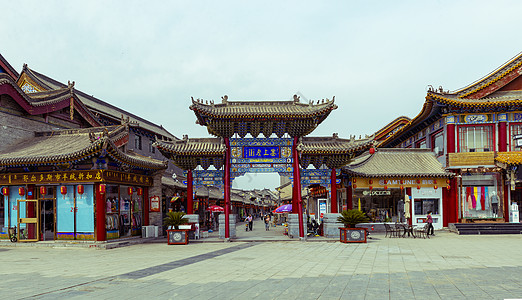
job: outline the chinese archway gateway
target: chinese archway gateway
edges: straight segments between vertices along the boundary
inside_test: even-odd
[[[187,213],[191,214],[193,209],[192,198],[193,185],[223,185],[225,204],[225,238],[230,238],[229,223],[231,179],[249,173],[265,173],[276,172],[283,176],[293,177],[292,213],[298,214],[299,222],[299,237],[304,238],[301,191],[302,186],[313,184],[331,185],[331,201],[332,213],[338,213],[336,198],[336,169],[348,164],[350,160],[373,145],[373,139],[369,137],[363,140],[341,139],[335,134],[331,137],[306,137],[337,107],[332,99],[306,103],[301,103],[299,97],[295,96],[289,101],[228,101],[228,97],[224,96],[221,103],[217,103],[193,99],[190,108],[196,115],[198,124],[207,127],[208,132],[217,138],[207,138],[189,139],[186,135],[182,140],[170,142],[157,141],[154,145],[176,165],[187,171]],[[311,165],[316,169],[307,169]],[[212,166],[217,170],[208,170]],[[204,170],[195,170],[199,167]],[[258,137],[262,134],[264,138]]]

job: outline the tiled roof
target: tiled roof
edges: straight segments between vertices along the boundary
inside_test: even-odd
[[[55,165],[78,162],[102,154],[105,149],[108,155],[113,159],[121,163],[140,168],[149,169],[162,169],[166,168],[166,164],[160,161],[132,153],[124,153],[114,144],[129,134],[123,126],[112,126],[110,127],[97,127],[86,129],[74,129],[49,132],[37,133],[35,137],[23,141],[10,147],[0,154],[0,166],[24,166],[47,165]]]
[[[374,143],[373,136],[358,140],[354,138],[348,139],[340,139],[335,135],[332,137],[305,137],[301,138],[301,142],[297,147],[297,149],[300,153],[300,164],[303,168],[307,168],[311,164],[316,168],[320,168],[324,164],[330,168],[339,168],[347,164],[357,155],[373,146]]]
[[[373,155],[366,153],[354,159],[354,161],[342,169],[353,176],[368,177],[451,177],[452,173],[445,171],[441,163],[435,157],[433,153],[430,149],[416,149],[378,148]]]
[[[474,94],[495,84],[505,78],[509,76],[518,77],[520,73],[522,65],[522,52],[521,52],[504,64],[483,78],[461,89],[452,93],[457,95],[461,98],[465,98]],[[503,84],[502,84],[495,88],[500,88]]]
[[[515,151],[513,152],[498,152],[495,158],[495,161],[508,165],[521,165],[522,163],[522,152]]]
[[[166,157],[172,160],[172,163],[185,170],[193,170],[199,165],[203,166],[205,169],[212,165],[219,169],[223,166],[223,163],[226,147],[221,138],[201,138],[191,139],[185,138],[181,140],[171,141],[164,141],[158,140],[152,145],[155,147]]]
[[[433,92],[428,92],[427,99],[432,99],[441,103],[457,107],[500,107],[520,105],[522,104],[522,91],[497,91],[486,97],[478,99],[472,99],[462,98],[455,94],[448,94]]]
[[[171,186],[176,188],[187,189],[187,186],[184,184],[174,179],[170,176],[162,176],[161,182],[164,186],[165,185]]]
[[[286,133],[293,137],[306,135],[313,131],[337,106],[334,102],[334,100],[324,99],[315,104],[311,100],[308,104],[299,102],[299,97],[294,96],[294,100],[288,101],[229,101],[226,95],[221,103],[215,105],[213,101],[193,100],[190,109],[195,112],[197,119],[197,123],[203,126],[207,126],[209,133],[222,137],[230,137],[236,133],[243,138],[248,133],[255,137],[262,133],[265,137],[275,134],[280,137]]]
[[[121,119],[122,114],[126,118],[128,117],[130,122],[144,129],[163,136],[174,139],[178,139],[160,125],[157,125],[151,122],[112,105],[76,89],[75,91],[75,95],[79,98],[81,102],[88,107],[94,112],[101,115],[106,115],[114,119]],[[24,72],[39,85],[49,90],[61,90],[68,86],[55,80],[31,69],[24,65]]]

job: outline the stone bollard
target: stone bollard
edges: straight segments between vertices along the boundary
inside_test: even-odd
[[[236,223],[237,215],[235,214],[229,214],[229,238],[235,238],[236,236]],[[219,215],[219,238],[224,239],[225,239],[225,226],[224,228],[225,222],[225,214],[223,213]]]
[[[200,216],[197,214],[186,214],[185,216],[189,221],[187,222],[192,223],[198,223],[199,225],[199,220]],[[193,240],[194,238],[195,240],[195,233],[194,231],[190,231],[189,234],[189,239]]]
[[[288,214],[288,236],[291,238],[299,238],[299,218],[298,214]],[[303,214],[303,226],[304,238],[308,237],[307,236],[307,228],[306,223],[307,219],[305,214]]]
[[[325,213],[323,217],[323,228],[324,236],[330,238],[339,238],[340,236],[340,232],[339,227],[344,227],[343,223],[338,223],[337,218],[342,215],[339,213]]]

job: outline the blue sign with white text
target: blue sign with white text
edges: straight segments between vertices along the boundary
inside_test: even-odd
[[[261,147],[251,146],[247,146],[243,147],[244,154],[243,152],[243,158],[279,158],[280,156],[279,151],[279,147],[277,146],[265,146]]]

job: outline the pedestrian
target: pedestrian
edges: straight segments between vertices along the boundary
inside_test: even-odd
[[[428,224],[427,235],[430,235],[430,231],[432,236],[434,236],[433,218],[431,217],[432,211],[428,211],[428,215],[427,216],[426,221]]]
[[[268,214],[266,214],[264,219],[265,223],[265,230],[268,231],[269,231],[270,223],[270,215]]]
[[[251,214],[249,214],[246,219],[246,220],[248,223],[248,227],[250,231],[252,231],[253,223],[253,218]]]

